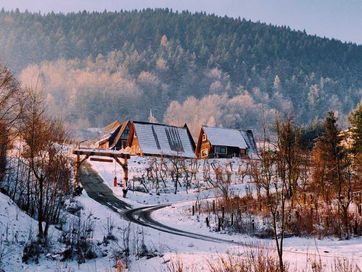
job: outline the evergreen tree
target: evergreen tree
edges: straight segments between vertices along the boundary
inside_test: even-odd
[[[352,146],[351,150],[353,155],[354,161],[354,165],[355,169],[359,175],[360,177],[362,174],[362,102],[360,102],[354,111],[350,114],[349,119],[350,122],[352,126],[351,129]]]
[[[317,185],[318,191],[323,194],[325,202],[333,206],[331,201],[335,199],[338,201],[338,216],[341,221],[340,238],[349,237],[350,228],[349,215],[349,206],[352,201],[352,195],[353,175],[351,169],[351,164],[345,148],[343,147],[340,132],[334,112],[329,112],[324,122],[324,133],[318,140],[314,148],[313,175],[314,181]]]

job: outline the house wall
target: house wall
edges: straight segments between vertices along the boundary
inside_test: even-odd
[[[142,152],[140,148],[139,142],[137,136],[135,132],[135,128],[133,124],[132,124],[130,128],[128,147],[129,145],[131,148],[131,155],[142,155]]]
[[[126,128],[123,129],[122,134],[121,134],[115,147],[116,150],[120,150],[123,147],[130,147],[131,145],[130,141],[129,140],[132,130],[132,127],[130,123],[128,123],[127,126],[129,130],[129,133],[126,138],[125,136],[126,132]]]
[[[206,136],[203,130],[201,130],[198,141],[198,145],[196,149],[196,154],[197,158],[205,159],[208,158],[211,150],[211,145]]]
[[[108,140],[106,141],[102,142],[104,143],[99,144],[99,148],[104,149],[108,149],[109,147],[109,141]]]
[[[247,153],[245,149],[241,149],[237,147],[219,146],[212,146],[211,150],[209,154],[209,158],[223,158],[242,157],[246,157],[247,155]],[[220,153],[220,149],[223,149],[227,152],[225,153]]]
[[[237,147],[219,146],[212,146],[207,137],[207,136],[202,128],[200,133],[198,141],[198,145],[196,149],[196,153],[197,157],[201,159],[214,158],[222,158],[243,157],[247,157],[247,150],[245,149],[241,149]],[[220,148],[222,149],[226,149],[226,153],[220,153]]]

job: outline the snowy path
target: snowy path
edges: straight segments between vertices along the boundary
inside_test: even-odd
[[[198,265],[202,260],[218,257],[226,252],[236,254],[249,248],[257,248],[261,246],[271,252],[275,251],[272,240],[263,240],[243,235],[231,235],[215,233],[211,233],[206,229],[197,227],[194,221],[188,219],[182,213],[181,205],[189,205],[190,200],[177,201],[172,204],[161,204],[140,207],[139,203],[128,199],[124,200],[117,197],[98,173],[88,165],[86,170],[82,172],[86,175],[82,179],[82,183],[89,197],[120,215],[125,220],[157,232],[149,232],[151,240],[157,240],[161,243],[160,233],[163,233],[163,240],[165,245],[170,244],[170,241],[180,241],[172,244],[174,248],[169,250],[167,256],[170,257],[173,253],[187,259],[186,263]],[[307,259],[316,259],[321,258],[328,264],[332,264],[335,258],[347,258],[352,260],[357,264],[362,265],[362,257],[361,253],[362,245],[360,238],[349,241],[340,241],[325,239],[318,241],[313,239],[293,237],[285,240],[285,247],[283,251],[286,259],[297,268],[304,267]],[[143,271],[143,264],[150,269],[149,265],[153,265],[157,268],[151,271],[160,271],[159,268],[163,261],[158,258],[142,262],[142,267],[137,270],[131,269],[131,271]],[[176,206],[180,208],[179,212],[172,211]],[[182,222],[177,221],[183,218]]]
[[[164,232],[184,237],[213,242],[222,243],[227,243],[237,245],[249,246],[244,243],[238,242],[231,240],[221,239],[209,236],[203,235],[174,228],[166,225],[154,220],[151,216],[152,213],[160,209],[162,209],[170,205],[157,205],[153,206],[135,209],[125,212],[124,214],[127,219],[132,222],[143,226],[148,227]]]
[[[89,165],[85,164],[82,168],[81,175],[81,182],[83,187],[86,191],[89,197],[102,204],[108,207],[112,210],[116,212],[128,210],[132,208],[130,205],[116,197],[108,186],[106,186],[103,180]]]
[[[247,246],[245,243],[237,243],[232,240],[221,239],[213,237],[180,230],[160,223],[151,218],[151,213],[170,205],[167,204],[155,205],[132,209],[132,206],[118,198],[114,195],[111,189],[106,185],[98,174],[87,165],[82,168],[81,177],[81,182],[89,197],[101,204],[120,214],[122,217],[131,222],[143,226],[152,228],[167,233],[190,238],[219,243],[226,243]]]

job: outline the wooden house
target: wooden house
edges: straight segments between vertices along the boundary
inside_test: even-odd
[[[115,137],[114,141],[110,147],[110,149],[117,150],[119,150],[128,146],[129,146],[129,140],[128,142],[130,132],[133,127],[131,121],[126,121],[121,124],[120,129],[117,133]]]
[[[242,157],[249,158],[257,154],[257,150],[256,145],[253,134],[251,130],[241,131],[234,129],[207,127],[205,126],[201,128],[196,148],[196,153],[197,157],[202,159],[211,158],[221,158]]]
[[[100,140],[97,142],[98,148],[107,149],[109,149],[113,144],[117,135],[121,128],[121,123],[117,120],[115,121],[103,128],[102,133],[101,140]]]
[[[131,155],[150,156],[162,156],[169,157],[174,156],[186,158],[196,158],[195,153],[195,145],[190,132],[186,124],[182,127],[173,126],[169,125],[149,122],[127,121],[121,124],[121,128],[117,135],[113,144],[110,148],[118,150],[122,148],[129,148]]]

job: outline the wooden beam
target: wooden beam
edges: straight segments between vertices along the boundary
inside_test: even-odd
[[[113,161],[113,159],[101,158],[92,158],[91,156],[90,161],[105,162],[112,163]]]
[[[85,158],[83,158],[80,162],[79,168],[81,164],[89,158],[89,155],[86,155]]]
[[[75,176],[76,186],[79,186],[80,180],[79,175],[80,167],[83,162],[89,158],[90,160],[95,161],[109,162],[113,162],[113,158],[122,168],[124,173],[123,188],[123,197],[126,197],[128,189],[127,190],[128,180],[128,159],[130,158],[130,154],[122,151],[100,149],[82,148],[78,148],[73,150],[73,154],[76,155],[75,168]],[[91,158],[92,156],[101,157],[109,157],[107,158]],[[81,160],[80,156],[86,156]]]
[[[96,156],[102,157],[123,158],[130,158],[130,154],[129,153],[125,153],[121,151],[110,150],[100,149],[81,148],[73,150],[73,154],[76,155]]]

